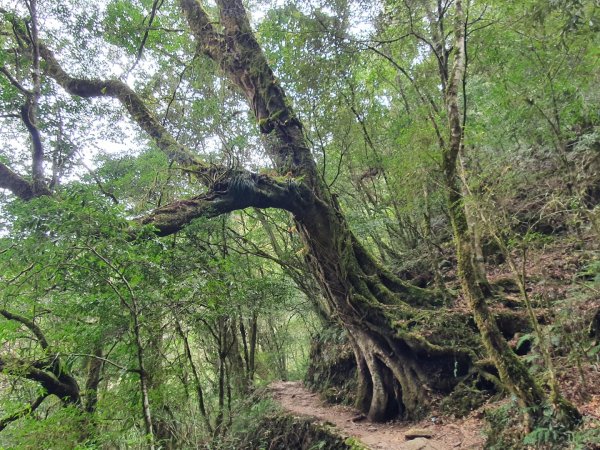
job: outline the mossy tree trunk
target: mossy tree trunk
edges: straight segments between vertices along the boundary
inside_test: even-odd
[[[543,405],[548,402],[546,395],[523,363],[512,350],[503,336],[487,304],[476,265],[476,251],[470,234],[468,213],[464,201],[462,186],[458,172],[459,160],[463,146],[464,131],[458,99],[459,86],[464,78],[466,69],[465,24],[461,0],[457,0],[455,6],[456,11],[455,26],[454,64],[448,80],[444,98],[448,116],[449,132],[448,145],[443,148],[443,166],[447,195],[448,207],[454,236],[458,266],[458,272],[463,292],[470,306],[488,355],[498,370],[502,382],[511,393],[515,395],[522,407],[526,409],[531,424],[540,419]],[[564,418],[563,422],[572,422],[578,420],[579,414],[570,404],[561,400],[554,403],[560,415]],[[538,324],[533,317],[534,326]]]
[[[112,97],[118,99],[141,128],[151,136],[162,151],[209,188],[207,193],[163,206],[141,220],[142,223],[155,225],[158,235],[167,235],[178,231],[196,217],[211,217],[248,207],[284,209],[292,213],[305,246],[306,260],[326,299],[333,318],[341,323],[351,337],[360,374],[359,406],[374,420],[386,420],[399,414],[407,418],[421,417],[435,393],[450,391],[473,366],[472,352],[466,349],[436,345],[398,323],[416,323],[426,316],[432,318],[442,313],[435,310],[436,295],[406,284],[380,266],[354,236],[335,198],[317,172],[302,126],[271,69],[251,29],[245,9],[239,0],[217,0],[220,13],[219,28],[197,0],[180,0],[181,6],[197,44],[197,50],[215,61],[223,72],[245,97],[255,116],[267,149],[281,177],[253,174],[241,168],[224,168],[204,163],[192,152],[177,142],[132,89],[119,80],[92,80],[71,77],[64,71],[51,51],[41,41],[38,46],[41,57],[45,62],[46,73],[70,94],[82,97]],[[29,42],[25,33],[22,41]]]
[[[457,360],[461,370],[466,371],[470,364],[470,354],[465,351],[437,348],[425,341],[403,337],[392,325],[394,318],[412,318],[418,306],[430,306],[432,298],[430,294],[404,284],[377,264],[354,237],[335,199],[319,176],[302,127],[252,32],[246,12],[239,1],[218,1],[222,31],[217,31],[202,6],[196,0],[182,0],[181,5],[201,51],[217,62],[223,71],[245,96],[256,117],[268,151],[281,175],[289,175],[288,184],[297,188],[284,207],[292,212],[305,247],[307,262],[330,303],[330,309],[351,335],[362,377],[359,403],[373,420],[385,420],[399,413],[410,418],[418,417],[426,407],[431,389],[449,388]],[[429,372],[434,366],[438,372],[437,380]]]

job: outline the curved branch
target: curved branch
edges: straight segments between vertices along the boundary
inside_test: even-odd
[[[13,193],[14,195],[22,200],[30,200],[37,196],[32,186],[29,182],[13,171],[4,164],[0,163],[0,188],[6,189]]]
[[[49,346],[48,342],[40,328],[31,320],[25,317],[18,314],[12,313],[4,309],[0,309],[0,315],[4,317],[8,320],[11,320],[19,322],[29,329],[36,337],[41,347],[45,350],[47,350]]]
[[[155,210],[149,215],[139,219],[140,224],[152,225],[158,229],[157,234],[161,236],[169,235],[179,231],[193,220],[200,217],[208,218],[249,207],[286,209],[291,212],[300,213],[303,207],[313,201],[313,193],[303,184],[298,182],[292,178],[286,178],[281,181],[266,176],[243,171],[237,171],[215,184],[211,192],[188,199],[177,201],[164,206]]]
[[[173,161],[193,170],[203,182],[209,181],[214,172],[222,169],[204,162],[188,148],[177,141],[153,114],[139,95],[125,83],[116,79],[103,80],[73,77],[64,70],[54,54],[43,42],[37,41],[35,46],[40,56],[45,62],[45,73],[50,77],[69,94],[83,98],[106,97],[117,99],[129,113],[131,117],[154,141],[158,147]],[[33,49],[34,45],[31,38],[26,32],[20,21],[14,18],[16,36]]]
[[[20,418],[30,414],[36,410],[43,402],[48,396],[48,394],[43,394],[38,397],[26,407],[19,411],[0,419],[0,432],[7,426],[14,421]]]
[[[19,21],[12,14],[9,20],[13,25],[13,30],[17,39],[28,43],[31,51],[32,65],[32,89],[27,89],[16,80],[5,67],[0,67],[0,73],[4,74],[13,86],[26,96],[25,104],[21,107],[19,114],[31,137],[32,143],[32,175],[33,181],[31,187],[35,196],[46,195],[50,194],[44,179],[44,152],[40,133],[37,124],[37,110],[41,92],[38,35],[37,5],[35,1],[26,3],[31,18],[27,21]]]
[[[39,45],[41,57],[46,61],[46,72],[51,77],[64,89],[70,94],[84,98],[101,97],[110,97],[119,100],[129,113],[131,117],[156,143],[159,148],[171,159],[185,166],[192,166],[197,169],[201,168],[208,169],[208,166],[199,159],[188,149],[177,142],[148,108],[140,97],[127,85],[119,80],[106,80],[75,78],[65,72],[53,53],[40,41]]]
[[[74,379],[70,376],[64,377],[58,377],[53,373],[40,368],[48,365],[39,361],[29,362],[15,358],[0,358],[0,372],[7,374],[24,378],[37,382],[45,389],[48,394],[56,395],[64,401],[71,403],[79,403],[80,399],[79,389]],[[55,365],[51,364],[51,368]]]
[[[4,358],[0,357],[0,372],[28,379],[40,383],[48,394],[56,395],[64,401],[78,404],[80,401],[80,394],[78,384],[74,377],[64,370],[58,354],[52,355],[49,354],[49,344],[44,334],[38,325],[31,320],[18,314],[12,313],[4,309],[0,309],[0,315],[9,320],[15,321],[20,323],[30,330],[35,336],[47,357],[41,360],[27,361],[17,358]]]
[[[29,96],[20,109],[20,116],[31,137],[33,149],[32,156],[32,171],[34,191],[47,191],[44,180],[44,170],[43,168],[44,152],[41,135],[36,123],[36,110],[37,108],[35,96]]]

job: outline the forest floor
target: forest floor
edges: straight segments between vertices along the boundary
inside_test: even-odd
[[[286,410],[294,415],[310,417],[315,418],[320,423],[333,425],[342,437],[353,437],[372,450],[436,450],[459,449],[483,449],[484,437],[482,433],[484,426],[483,422],[476,412],[463,419],[450,420],[432,417],[416,423],[397,422],[379,423],[372,423],[362,419],[356,410],[348,406],[326,404],[320,400],[318,394],[311,392],[300,381],[288,382],[279,381],[271,384],[270,389],[275,400]],[[419,434],[426,434],[431,437],[417,437],[409,440],[406,435],[412,432]]]
[[[523,267],[527,274],[527,290],[544,321],[552,322],[553,354],[557,376],[563,395],[579,409],[585,420],[584,428],[596,427],[600,417],[600,356],[592,351],[600,342],[589,342],[589,323],[594,313],[600,306],[600,295],[596,289],[585,288],[584,283],[600,273],[599,268],[592,271],[586,268],[597,259],[598,250],[582,250],[569,239],[556,239],[550,244],[531,250],[525,263],[517,256],[517,264]],[[303,386],[302,382],[285,382],[279,381],[271,384],[269,389],[277,402],[292,415],[314,418],[320,423],[333,425],[341,436],[355,438],[372,450],[428,450],[483,449],[485,440],[483,433],[486,427],[485,410],[499,406],[503,400],[485,404],[461,420],[435,414],[419,422],[409,423],[396,421],[378,424],[356,419],[361,416],[353,407],[324,403],[319,396]],[[495,310],[518,310],[523,308],[517,287],[512,280],[513,276],[504,263],[499,263],[489,268],[488,277],[491,283],[501,287],[503,301],[491,302]],[[542,363],[537,353],[528,353],[528,357],[534,370],[540,370]],[[422,431],[431,437],[407,439],[406,435],[415,430]],[[468,307],[463,299],[459,297],[455,308],[468,311]],[[446,273],[449,283],[458,293],[459,287],[450,282],[457,279],[453,273]],[[510,343],[515,346],[522,334],[517,334]]]

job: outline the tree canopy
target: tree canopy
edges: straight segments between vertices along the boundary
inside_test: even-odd
[[[600,232],[600,125],[598,11],[592,0],[500,2],[471,0],[335,1],[86,1],[22,0],[0,6],[0,386],[0,447],[55,448],[62,439],[66,448],[143,447],[195,448],[211,439],[226,441],[242,410],[251,410],[256,387],[275,379],[300,378],[320,357],[314,343],[340,332],[353,356],[351,400],[371,421],[418,420],[466,386],[486,393],[510,393],[530,443],[541,437],[534,430],[557,429],[556,442],[572,437],[588,418],[566,384],[559,360],[567,347],[576,345],[569,367],[579,372],[582,388],[597,359],[600,330],[597,239]],[[570,288],[534,288],[529,260],[555,254],[564,245],[582,255],[566,272],[576,280]],[[565,326],[568,308],[580,308],[579,323]],[[511,280],[516,299],[500,287],[499,272]],[[535,342],[532,358],[518,352],[524,341]]]

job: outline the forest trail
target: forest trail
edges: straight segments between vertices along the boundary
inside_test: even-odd
[[[333,424],[342,436],[355,438],[372,450],[438,450],[461,449],[478,449],[483,448],[484,439],[481,433],[482,427],[481,421],[474,418],[470,418],[453,421],[443,421],[439,420],[434,423],[431,418],[415,423],[390,422],[386,423],[371,423],[365,420],[355,421],[358,415],[355,409],[347,406],[337,405],[327,405],[320,400],[317,394],[310,391],[299,381],[289,382],[278,381],[271,384],[270,389],[275,400],[286,410],[295,415],[307,416],[315,418],[320,422]],[[422,430],[430,433],[431,438],[420,437],[408,441],[405,434],[412,430]]]

